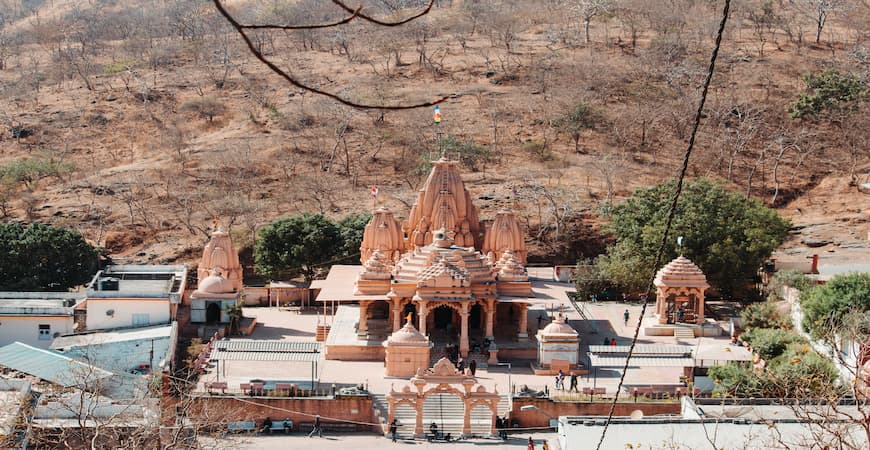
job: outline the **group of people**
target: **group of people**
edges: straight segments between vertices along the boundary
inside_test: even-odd
[[[562,370],[560,369],[558,373],[555,377],[555,389],[560,390],[565,390],[564,385],[564,381],[566,376]],[[569,376],[570,388],[567,390],[572,391],[579,392],[577,388],[578,384],[578,378],[576,374],[572,371]]]
[[[507,440],[507,430],[510,426],[510,421],[507,416],[503,418],[496,416],[495,423],[497,432],[499,437],[504,440]]]
[[[528,440],[528,444],[527,449],[530,450],[535,450],[535,446],[533,438],[530,436]],[[550,450],[550,448],[547,440],[544,440],[541,449],[544,450]]]
[[[608,346],[616,346],[617,344],[617,342],[616,338],[611,339],[607,337],[605,337],[603,345]]]

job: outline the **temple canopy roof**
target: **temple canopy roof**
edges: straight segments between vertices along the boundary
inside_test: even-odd
[[[693,262],[681,255],[669,263],[659,270],[654,280],[654,284],[658,287],[693,287],[705,289],[709,287],[704,274]]]
[[[414,283],[422,285],[429,285],[432,280],[446,277],[454,280],[453,286],[469,286],[476,283],[487,283],[495,280],[495,275],[491,263],[482,255],[471,248],[461,247],[453,244],[446,231],[442,229],[435,232],[433,243],[405,254],[396,265],[393,276],[396,283]]]

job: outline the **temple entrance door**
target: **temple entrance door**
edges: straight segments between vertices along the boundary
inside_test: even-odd
[[[219,302],[208,302],[206,309],[206,323],[211,324],[220,322],[221,310]]]
[[[438,306],[433,312],[433,319],[435,328],[440,329],[447,329],[450,325],[452,328],[453,315],[453,311],[450,307],[444,306]]]
[[[482,321],[482,307],[480,304],[476,304],[471,307],[469,318],[469,328],[474,329],[480,329]]]

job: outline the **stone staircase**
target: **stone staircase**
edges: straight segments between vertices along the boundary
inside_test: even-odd
[[[675,340],[680,341],[691,340],[695,339],[694,329],[690,327],[686,327],[677,325],[674,329],[674,336]]]
[[[477,362],[477,370],[488,368],[487,361],[488,357],[479,353],[469,352],[468,357],[464,358],[466,363],[466,368],[473,359]],[[445,349],[444,346],[437,346],[437,345],[430,350],[430,362],[429,367],[433,367],[435,363],[443,357]]]
[[[424,433],[428,433],[430,424],[435,421],[442,433],[450,433],[456,437],[461,435],[463,424],[464,404],[458,396],[451,394],[433,394],[428,397],[423,407],[423,423]],[[399,424],[397,435],[402,439],[413,439],[416,422],[416,411],[406,403],[396,408],[394,415]],[[471,434],[480,437],[490,437],[492,416],[489,408],[480,405],[471,410]],[[389,407],[384,394],[372,394],[374,414],[380,424],[385,435],[389,435]],[[498,406],[498,416],[505,417],[509,410],[509,400],[507,394],[502,394]]]

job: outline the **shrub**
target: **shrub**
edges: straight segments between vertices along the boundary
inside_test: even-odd
[[[743,328],[748,329],[766,328],[787,330],[791,328],[791,323],[789,318],[782,313],[779,306],[775,302],[769,301],[750,304],[741,312],[741,316],[743,323]]]
[[[766,360],[770,360],[784,353],[789,344],[806,342],[804,338],[793,332],[780,329],[764,328],[757,328],[749,330],[741,335],[742,339],[750,343],[756,353]]]

